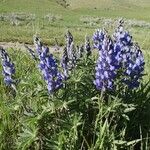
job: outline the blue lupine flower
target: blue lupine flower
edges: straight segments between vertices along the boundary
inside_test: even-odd
[[[125,84],[128,85],[129,88],[135,88],[139,86],[141,77],[142,77],[144,69],[144,63],[145,65],[144,58],[142,52],[139,47],[139,46],[134,44],[132,41],[132,36],[130,36],[128,32],[124,31],[122,24],[121,26],[119,26],[117,31],[116,31],[114,35],[115,39],[115,43],[116,45],[120,44],[120,49],[117,53],[121,55],[119,55],[120,63],[120,68],[123,68],[124,79],[122,79]]]
[[[102,43],[106,35],[106,31],[104,30],[96,30],[96,31],[93,36],[94,46],[94,48],[96,48],[100,50],[101,50],[102,46]]]
[[[119,78],[121,82],[126,84],[129,88],[134,88],[139,86],[140,80],[142,78],[144,69],[144,63],[145,65],[144,58],[142,52],[139,47],[132,42],[132,38],[129,33],[129,32],[124,31],[123,27],[121,24],[116,31],[114,35],[114,40],[113,42],[109,36],[108,36],[106,31],[102,30],[97,30],[93,37],[94,41],[94,46],[99,49],[99,57],[97,62],[96,71],[96,78],[94,82],[98,90],[110,90],[115,87],[115,82],[116,78]]]
[[[113,44],[111,39],[105,35],[104,39],[103,40],[100,44],[101,44],[101,48],[99,52],[99,57],[97,62],[95,78],[94,83],[95,84],[97,89],[100,90],[104,91],[108,90],[112,90],[114,86],[114,80],[116,76],[115,59],[114,51],[113,48]]]
[[[131,53],[129,58],[127,62],[126,60],[126,65],[125,63],[126,67],[124,72],[125,76],[125,79],[122,81],[130,87],[128,88],[135,88],[139,86],[140,80],[142,78],[144,69],[145,61],[144,63],[144,58],[142,52],[138,46],[134,45],[134,53]]]
[[[84,46],[82,44],[79,48],[80,54],[80,58],[83,57],[84,50]]]
[[[63,81],[63,77],[62,74],[58,71],[56,62],[52,54],[49,54],[49,48],[47,47],[42,46],[42,52],[40,54],[39,59],[40,57],[40,61],[39,68],[41,69],[45,82],[46,80],[48,91],[51,93],[60,88],[63,86],[62,79]]]
[[[120,41],[122,44],[130,46],[133,44],[132,41],[132,36],[128,33],[130,32],[124,31],[124,30],[122,25],[120,25],[114,34],[115,35],[113,35],[116,41]]]
[[[0,48],[0,53],[2,61],[3,72],[4,80],[5,84],[8,86],[12,86],[15,82],[13,78],[13,76],[15,73],[15,67],[13,62],[11,62],[11,59],[9,57],[7,52],[1,47]]]
[[[81,57],[81,53],[79,45],[77,45],[76,48],[76,58],[78,61]]]

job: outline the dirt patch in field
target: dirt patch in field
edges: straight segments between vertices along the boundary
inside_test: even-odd
[[[11,49],[9,48],[24,50],[22,51],[26,51],[26,49],[24,45],[24,43],[15,42],[17,43],[9,42],[0,42],[0,46],[1,46],[5,49]],[[49,48],[51,52],[55,52],[56,51],[57,52],[63,49],[63,47],[51,46],[49,46]],[[28,47],[34,50],[35,48],[35,46],[33,45],[26,44]]]

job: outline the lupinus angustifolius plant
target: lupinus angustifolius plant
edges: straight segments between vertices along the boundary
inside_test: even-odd
[[[63,57],[67,57],[65,58],[62,58],[62,62],[63,60],[64,59],[65,59],[65,64],[67,67],[66,68],[71,71],[76,65],[77,58],[76,54],[76,50],[74,45],[72,33],[71,35],[70,31],[67,31],[66,35],[65,36],[66,41],[66,45],[64,49]]]
[[[119,65],[123,72],[124,77],[125,78],[121,80],[130,88],[135,88],[139,86],[140,80],[141,79],[143,75],[144,67],[145,64],[143,55],[141,50],[137,43],[133,43],[132,38],[132,36],[128,33],[130,32],[124,31],[122,23],[124,22],[121,22],[121,23],[116,31],[114,35],[115,41],[115,47],[114,49],[116,50],[118,62],[119,62]]]
[[[70,54],[68,55],[69,59],[68,66],[70,71],[71,70],[74,68],[75,68],[76,64],[76,51],[73,41],[70,46]]]
[[[13,77],[15,73],[15,68],[14,64],[11,60],[7,52],[6,53],[6,49],[5,51],[1,46],[0,48],[1,62],[3,70],[4,81],[6,85],[6,86],[10,86],[11,87],[16,91],[15,84],[15,79],[14,81]]]
[[[125,74],[123,81],[130,89],[138,87],[140,83],[140,79],[142,79],[144,68],[144,63],[145,65],[144,58],[142,52],[139,47],[140,46],[134,45],[133,46],[133,51],[131,51],[129,57],[124,60],[123,61],[123,62],[125,66],[126,67],[124,71],[124,76]]]
[[[47,84],[47,86],[49,93],[52,93],[58,89],[63,86],[62,80],[66,78],[67,78],[67,72],[65,68],[64,72],[65,71],[63,76],[57,69],[57,66],[56,61],[53,56],[53,55],[49,53],[49,48],[43,45],[40,38],[36,36],[34,36],[34,43],[36,50],[36,53],[32,50],[29,47],[25,46],[29,52],[33,59],[38,60],[39,60],[39,67],[42,72],[42,73]],[[38,59],[36,55],[36,54],[37,53],[38,57]]]
[[[39,37],[35,35],[33,39],[34,41],[35,48],[38,55],[40,55],[42,51],[42,49],[43,43],[42,43],[40,38]]]
[[[100,50],[102,49],[102,43],[106,34],[107,33],[105,29],[101,30],[97,29],[99,30],[96,30],[93,36],[94,46],[94,48],[98,48],[96,49]]]
[[[68,67],[68,61],[69,63],[68,59],[67,48],[65,47],[63,51],[63,53],[61,61],[61,66],[63,70],[63,73],[64,79],[67,79],[69,75],[68,72],[69,72]]]
[[[63,86],[62,79],[63,81],[63,77],[62,74],[58,71],[56,61],[53,56],[53,55],[49,53],[49,48],[44,46],[42,46],[42,50],[39,56],[40,60],[39,67],[42,72],[44,79],[45,80],[47,84],[47,88],[50,94],[51,93],[52,93]]]
[[[30,48],[26,45],[24,45],[27,50],[28,51],[32,58],[33,59],[37,61],[38,59],[35,52]]]
[[[121,85],[125,84],[129,88],[133,89],[139,86],[139,82],[142,77],[144,69],[144,60],[142,52],[139,47],[135,45],[132,41],[132,38],[128,32],[123,30],[122,21],[119,26],[114,35],[115,39],[114,41],[108,36],[106,31],[104,30],[97,30],[94,35],[93,37],[95,44],[94,46],[99,49],[99,57],[97,62],[96,71],[96,79],[93,84],[95,84],[97,89],[103,91],[115,89],[116,85],[115,84],[115,80],[119,79]]]
[[[69,30],[68,30],[66,34],[65,35],[66,42],[67,50],[69,50],[69,48],[71,44],[73,41],[73,36]],[[68,53],[69,53],[70,52],[68,52]]]
[[[91,49],[90,42],[90,38],[87,36],[85,36],[85,49],[87,57],[91,55]]]
[[[68,30],[65,36],[66,40],[66,46],[65,46],[61,62],[61,66],[63,67],[64,75],[67,79],[69,76],[69,72],[74,68],[77,66],[77,61],[80,60],[85,54],[88,58],[89,55],[91,55],[91,49],[89,36],[88,38],[86,35],[84,47],[83,45],[79,46],[76,46],[76,48],[73,41],[73,37],[72,35]]]
[[[41,54],[42,50],[43,43],[42,43],[40,38],[39,37],[35,35],[33,38],[35,49],[36,51],[33,50],[26,45],[24,45],[24,46],[29,53],[33,60],[34,59],[35,61],[39,60],[39,57],[37,57]]]
[[[79,47],[77,44],[76,49],[76,56],[77,60],[78,60],[83,57],[84,53],[84,45],[81,44]]]
[[[84,56],[86,55],[88,58],[90,56],[92,52],[91,51],[90,39],[86,34],[85,38],[85,42],[82,46],[82,43],[80,46],[76,46],[76,59],[78,60]]]
[[[70,59],[72,56],[72,51],[71,47],[73,40],[73,36],[69,30],[68,30],[66,34],[65,35],[66,46],[68,58]]]
[[[100,55],[97,62],[96,71],[96,78],[94,82],[94,85],[95,83],[97,89],[100,90],[104,91],[108,90],[112,90],[114,87],[114,80],[116,76],[116,74],[115,57],[113,49],[113,43],[109,36],[106,34],[105,33],[104,38],[101,44],[101,48],[99,52],[99,56]],[[98,47],[100,47],[99,45]]]

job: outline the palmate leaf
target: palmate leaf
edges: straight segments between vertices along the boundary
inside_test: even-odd
[[[21,149],[24,150],[28,149],[31,145],[34,145],[32,144],[38,140],[37,134],[38,132],[38,128],[36,128],[36,126],[32,124],[30,127],[26,126],[23,127],[22,131],[23,132],[18,134],[18,138],[17,149]]]

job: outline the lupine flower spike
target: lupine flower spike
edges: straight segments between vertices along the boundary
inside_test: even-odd
[[[90,42],[90,38],[87,36],[85,36],[85,49],[87,56],[87,57],[91,55],[91,49]]]
[[[76,49],[76,59],[78,60],[83,57],[85,51],[84,50],[84,45],[83,45],[78,46],[77,44]]]
[[[66,46],[68,57],[70,60],[72,56],[72,50],[71,46],[73,41],[73,37],[71,33],[69,32],[71,31],[67,31],[66,36],[65,34],[66,42]]]
[[[68,30],[65,36],[66,40],[67,51],[68,49],[69,51],[69,48],[71,44],[73,41],[73,37],[70,31]]]
[[[27,50],[31,56],[34,60],[38,60],[38,59],[34,51],[26,45],[24,45]]]
[[[63,74],[65,81],[67,79],[69,75],[68,70],[69,72],[68,67],[68,62],[69,62],[67,53],[67,49],[65,46],[62,57],[61,64],[63,70]]]
[[[1,61],[3,70],[4,81],[6,85],[12,87],[16,92],[15,81],[15,79],[14,81],[13,76],[15,73],[15,67],[13,62],[11,62],[11,60],[7,52],[1,47],[0,48]]]
[[[75,67],[76,63],[76,54],[75,47],[73,41],[73,37],[71,33],[69,32],[71,31],[67,31],[66,36],[65,34],[66,40],[66,47],[68,59],[68,63],[67,63],[69,71],[70,70],[71,70]]]
[[[96,67],[96,73],[95,75],[96,79],[94,80],[94,84],[95,84],[97,89],[102,91],[111,90],[113,89],[114,85],[114,80],[116,76],[116,69],[114,63],[115,63],[113,47],[113,43],[111,39],[105,34],[103,38],[103,41],[101,41],[102,43],[99,42],[100,45],[96,45],[100,48],[99,51],[99,56]],[[101,37],[99,37],[99,40],[101,40]],[[101,35],[100,33],[99,35]]]
[[[128,85],[129,88],[134,88],[138,87],[140,83],[140,79],[142,79],[144,69],[145,61],[144,63],[144,59],[141,49],[140,51],[140,47],[138,45],[134,45],[133,47],[133,51],[130,52],[130,57],[129,55],[128,61],[124,62],[125,63],[125,67],[126,67],[124,71],[125,77],[123,81],[126,85]]]
[[[39,37],[35,36],[34,37],[34,43],[36,50],[37,54],[40,55],[42,51],[42,48],[43,44],[40,39]]]
[[[139,86],[140,80],[142,78],[144,69],[145,61],[144,63],[144,58],[142,52],[139,47],[138,44],[133,43],[132,40],[132,36],[130,36],[129,32],[125,31],[124,31],[123,27],[122,22],[121,23],[116,31],[114,35],[115,41],[115,46],[116,50],[120,50],[117,53],[117,59],[118,57],[120,67],[123,68],[124,79],[122,79],[123,83],[124,83],[130,88],[135,88]]]
[[[76,52],[75,47],[73,41],[70,46],[70,52],[68,66],[69,68],[67,69],[72,70],[76,65]]]
[[[63,77],[62,74],[58,71],[56,62],[52,54],[49,53],[49,48],[47,47],[42,46],[42,53],[41,51],[39,58],[40,56],[40,62],[39,67],[42,72],[45,82],[46,80],[48,90],[51,95],[54,91],[55,91],[62,87],[63,86],[62,79],[63,81]]]

